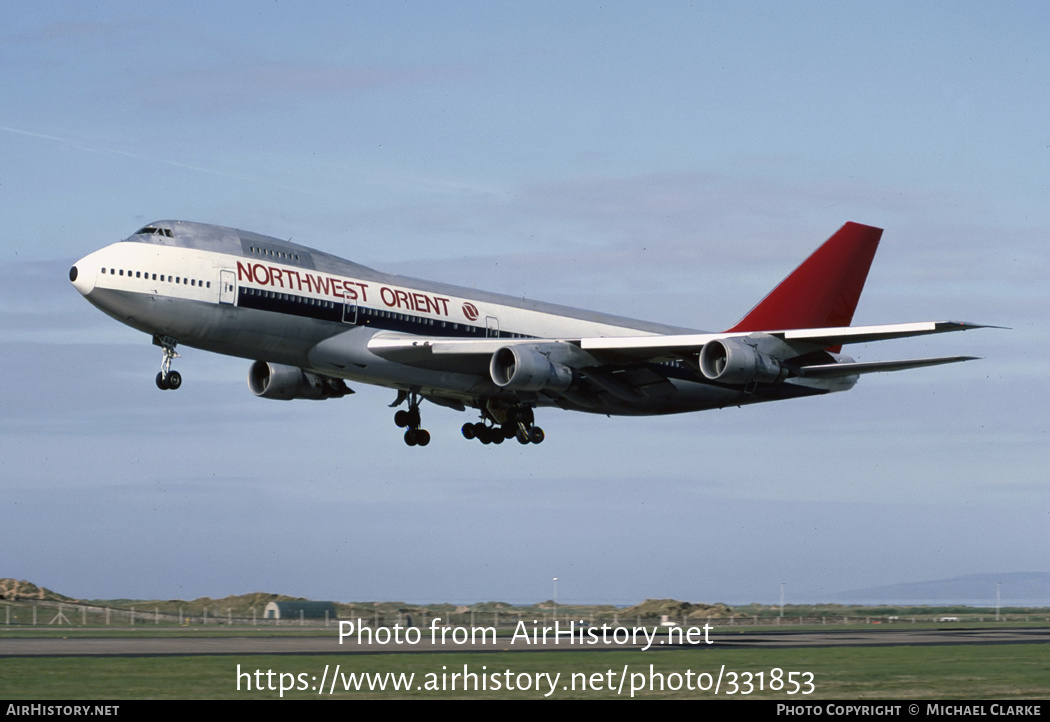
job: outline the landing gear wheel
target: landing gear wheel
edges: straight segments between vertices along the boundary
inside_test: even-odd
[[[161,369],[156,378],[156,386],[162,390],[175,390],[181,386],[182,378],[178,372],[171,370],[172,361],[180,356],[175,350],[177,343],[175,339],[168,336],[153,336],[153,343],[163,348],[163,357],[161,365]]]
[[[480,407],[483,421],[463,424],[461,431],[465,439],[476,439],[483,444],[500,444],[507,440],[516,439],[521,445],[542,443],[545,437],[543,430],[534,425],[533,407],[521,405],[508,405],[500,403],[489,403]]]
[[[395,413],[394,422],[398,427],[405,428],[404,441],[409,446],[425,446],[429,444],[431,439],[429,432],[421,428],[421,419],[419,411],[419,397],[417,393],[411,391],[404,399],[399,395],[398,404],[406,398],[409,402],[409,408],[400,410]]]

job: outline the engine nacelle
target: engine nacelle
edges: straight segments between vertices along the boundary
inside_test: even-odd
[[[711,341],[704,345],[699,356],[700,368],[705,377],[713,381],[730,384],[747,384],[755,381],[774,382],[784,379],[787,372],[777,359],[760,352],[752,345],[741,339],[731,338]]]
[[[511,391],[539,391],[546,390],[563,391],[569,388],[573,380],[572,370],[565,365],[551,361],[547,356],[528,346],[515,345],[500,348],[493,354],[490,364],[490,376],[496,385]]]
[[[314,374],[292,366],[257,361],[251,366],[248,377],[248,386],[252,393],[263,398],[283,400],[302,399],[319,399],[338,398],[353,392],[341,380]]]

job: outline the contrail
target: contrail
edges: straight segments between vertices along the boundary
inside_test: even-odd
[[[109,153],[151,163],[156,163],[215,176],[239,180],[273,187],[315,197],[324,197],[317,194],[281,184],[259,179],[249,176],[214,169],[161,158],[146,156],[114,148],[93,146],[68,138],[29,131],[7,126],[0,125],[0,130],[15,134],[57,142],[90,152],[99,153]]]
[[[330,200],[343,200],[337,198],[249,176],[161,158],[146,156],[114,148],[93,146],[72,139],[0,125],[0,130],[15,134],[27,136],[64,144],[89,152],[100,153],[109,153],[137,160],[160,164],[210,175],[264,185],[308,196]],[[415,175],[408,175],[373,171],[368,176],[348,168],[347,172],[353,172],[358,182],[380,187],[399,188],[410,187],[425,191],[451,194],[457,191],[486,195],[494,195],[502,192],[485,187],[479,187],[468,181],[433,180]]]

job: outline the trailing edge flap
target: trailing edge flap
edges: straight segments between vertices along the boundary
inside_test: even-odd
[[[797,372],[798,376],[804,378],[830,378],[848,376],[867,373],[895,371],[930,366],[974,360],[980,358],[972,356],[956,356],[954,357],[944,357],[878,362],[849,362],[804,366],[800,367]]]
[[[513,345],[526,345],[539,348],[545,352],[556,351],[559,359],[580,367],[596,364],[592,358],[582,358],[578,340],[501,338],[459,339],[444,337],[415,336],[409,334],[387,333],[377,333],[368,341],[367,348],[374,354],[388,360],[426,369],[452,371],[488,375],[491,356],[501,348]]]

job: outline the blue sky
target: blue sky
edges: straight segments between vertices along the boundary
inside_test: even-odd
[[[1046,4],[920,3],[176,3],[54,3],[11,6],[0,34],[0,455],[3,471],[2,576],[14,576],[82,597],[191,598],[262,590],[337,600],[539,601],[557,575],[561,601],[632,603],[654,596],[709,602],[775,602],[786,580],[789,600],[820,600],[842,590],[984,572],[1046,571],[1050,513],[1048,428],[1050,99]],[[363,387],[342,401],[282,403],[255,399],[246,389],[247,362],[182,348],[183,390],[160,394],[152,384],[161,356],[147,337],[108,319],[84,302],[65,279],[72,261],[161,217],[240,227],[314,246],[380,269],[708,330],[726,329],[846,219],[886,228],[854,323],[964,320],[1012,327],[849,348],[859,360],[972,353],[984,360],[948,367],[867,376],[847,395],[674,417],[624,420],[543,410],[544,445],[485,447],[458,437],[466,415],[424,406],[433,444],[408,450],[391,420],[391,392]]]

